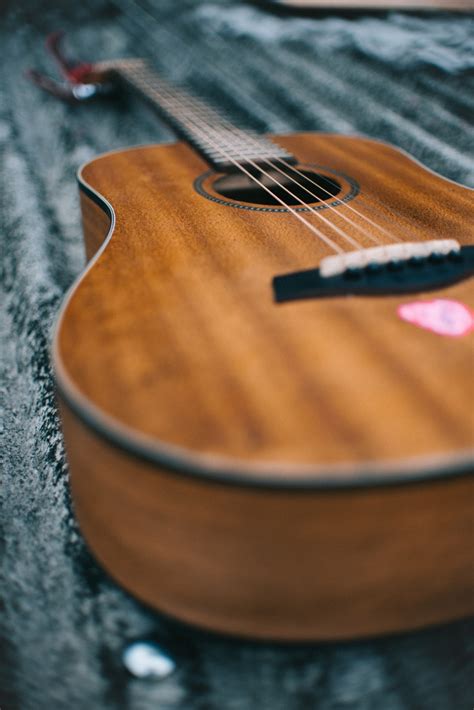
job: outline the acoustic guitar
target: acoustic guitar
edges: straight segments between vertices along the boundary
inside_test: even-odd
[[[234,127],[221,112],[169,85],[142,59],[129,59],[67,69],[69,98],[92,96],[110,86],[131,86],[152,102],[182,137],[180,142],[109,152],[82,166],[78,175],[88,266],[66,296],[54,333],[53,358],[76,515],[90,548],[112,577],[140,599],[168,615],[211,630],[255,638],[285,640],[340,639],[399,631],[464,617],[474,611],[472,447],[473,304],[473,191],[439,176],[389,144],[363,137],[307,133],[263,137]],[[51,81],[35,74],[37,82],[52,90]]]

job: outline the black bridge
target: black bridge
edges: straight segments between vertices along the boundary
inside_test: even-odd
[[[322,277],[318,268],[276,276],[273,280],[274,295],[277,302],[311,298],[319,298],[349,295],[383,295],[403,293],[413,293],[441,288],[462,280],[474,274],[474,246],[464,246],[459,251],[446,254],[432,254],[427,257],[416,257],[403,261],[393,261],[386,264],[373,263],[361,268],[352,268],[334,276]]]

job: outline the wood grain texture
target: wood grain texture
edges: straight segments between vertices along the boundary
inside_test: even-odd
[[[294,639],[346,638],[411,628],[467,615],[473,611],[472,480],[466,476],[429,480],[437,465],[454,472],[472,444],[472,339],[444,338],[406,324],[397,317],[397,306],[412,297],[340,298],[275,305],[270,286],[272,275],[316,265],[328,249],[287,212],[240,209],[204,198],[192,186],[206,166],[185,145],[133,149],[100,157],[82,169],[82,179],[113,205],[116,222],[112,235],[68,301],[59,325],[55,352],[58,383],[66,401],[63,418],[77,514],[87,541],[111,574],[140,598],[175,617],[216,630],[261,638]],[[305,164],[328,165],[359,183],[360,191],[350,204],[402,239],[421,240],[455,235],[463,245],[471,242],[472,192],[429,173],[392,147],[364,139],[305,134],[280,139]],[[100,246],[109,221],[99,214],[93,191],[82,200],[88,254]],[[473,303],[472,285],[464,282],[434,294]],[[162,467],[125,453],[128,446],[140,453],[151,443]],[[346,228],[340,210],[324,210],[326,218]],[[367,229],[362,242],[370,247],[370,234],[384,235],[351,213]],[[398,485],[380,486],[397,474]],[[108,442],[118,435],[122,449]],[[212,177],[204,182],[212,196]],[[291,489],[295,482],[310,489]],[[328,224],[318,224],[332,237]]]
[[[474,577],[472,549],[473,478],[462,477],[421,484],[351,490],[279,491],[213,483],[164,471],[129,455],[98,437],[63,405],[62,414],[75,508],[82,532],[98,559],[117,581],[145,602],[176,618],[205,628],[251,638],[286,640],[344,639],[416,628],[465,616],[473,613]]]
[[[374,469],[412,472],[434,465],[433,460],[454,466],[472,444],[472,337],[447,339],[400,321],[396,308],[411,297],[339,298],[275,305],[270,285],[273,275],[313,267],[331,250],[288,213],[237,209],[205,199],[194,190],[193,180],[205,170],[205,164],[183,144],[121,151],[95,160],[83,169],[83,179],[113,204],[117,221],[113,237],[69,301],[57,336],[56,367],[61,387],[79,402],[93,405],[126,435],[202,468],[233,468],[262,477],[293,472],[301,476],[353,474],[356,478]],[[327,165],[354,178],[361,191],[350,204],[402,240],[421,240],[454,236],[464,245],[472,240],[473,192],[431,174],[391,147],[364,139],[303,134],[280,140],[306,164]],[[324,211],[324,217],[371,247],[370,233],[386,242],[388,238],[352,211],[349,218],[364,228],[363,236],[343,220],[342,208]],[[457,298],[473,307],[472,284],[466,281],[429,295]],[[343,247],[345,242],[314,214],[308,219]],[[86,227],[98,212],[95,204],[85,212]],[[86,239],[91,244],[100,241],[94,234]]]

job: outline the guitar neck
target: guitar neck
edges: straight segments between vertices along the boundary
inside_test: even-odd
[[[240,129],[227,120],[219,111],[208,106],[199,100],[173,87],[163,80],[144,59],[128,59],[102,63],[96,66],[99,70],[119,79],[138,92],[156,107],[167,123],[209,163],[212,167],[221,172],[231,172],[244,166],[251,169],[263,161],[284,161],[295,162],[294,157],[282,148],[264,136]]]

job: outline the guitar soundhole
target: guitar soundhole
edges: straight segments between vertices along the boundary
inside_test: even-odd
[[[287,176],[276,170],[267,170],[263,173],[256,175],[261,185],[244,174],[231,174],[218,178],[212,185],[214,191],[223,197],[232,201],[262,206],[274,206],[281,207],[281,201],[290,206],[310,205],[330,200],[338,195],[342,191],[342,186],[335,178],[313,171],[298,169],[298,174],[289,168],[285,168]]]
[[[287,212],[289,207],[298,212],[335,208],[355,198],[359,192],[359,185],[353,178],[325,166],[306,164],[298,164],[295,168],[285,165],[282,169],[286,176],[277,170],[266,169],[255,176],[262,185],[257,184],[254,180],[243,173],[239,172],[222,175],[210,170],[197,177],[193,186],[199,194],[209,200],[237,209],[267,212]]]

